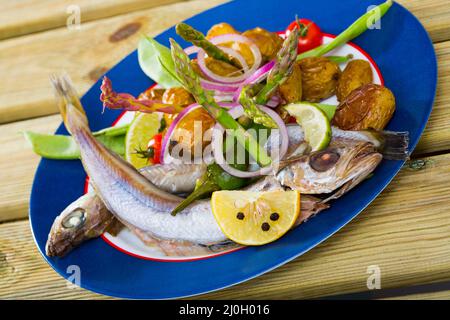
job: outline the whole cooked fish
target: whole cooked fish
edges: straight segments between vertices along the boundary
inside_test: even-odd
[[[55,219],[48,237],[46,248],[46,254],[49,256],[57,256],[62,257],[85,241],[98,237],[105,231],[115,235],[124,225],[115,218],[106,207],[98,196],[92,192],[82,196],[71,204]],[[125,223],[125,226],[129,228],[143,243],[150,246],[159,248],[166,256],[197,256],[217,253],[232,248],[240,246],[231,241],[226,241],[205,245],[182,241],[161,240],[153,237],[149,234],[137,227]],[[297,225],[323,210],[329,207],[329,205],[322,203],[320,199],[310,196],[303,196],[301,200],[301,211],[296,225]],[[279,189],[282,186],[272,177],[259,180],[252,186],[248,187],[248,190],[254,190],[267,191]]]

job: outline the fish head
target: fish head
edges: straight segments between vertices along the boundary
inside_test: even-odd
[[[277,173],[277,179],[285,186],[295,190],[308,194],[323,194],[332,192],[350,181],[360,181],[372,172],[382,159],[382,155],[375,150],[374,146],[370,143],[350,140],[344,140],[334,139],[327,148],[296,159],[289,159],[289,164]]]
[[[103,233],[114,218],[106,208],[101,200],[95,194],[86,194],[68,206],[55,220],[50,231],[46,245],[46,254],[49,256],[63,256],[79,244],[88,239],[96,237]]]

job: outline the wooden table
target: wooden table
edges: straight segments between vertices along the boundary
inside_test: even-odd
[[[34,172],[40,159],[30,149],[20,134],[20,130],[31,130],[44,133],[52,133],[60,123],[47,76],[56,71],[67,70],[72,77],[80,94],[84,93],[103,73],[135,48],[141,33],[155,35],[182,20],[225,1],[129,0],[76,0],[81,9],[82,22],[80,31],[66,29],[67,7],[74,1],[64,0],[24,0],[18,1],[0,0],[0,116],[0,272],[0,298],[42,299],[109,299],[82,289],[68,289],[65,281],[46,264],[34,244],[27,219],[30,190]],[[450,0],[401,0],[400,2],[421,20],[433,39],[439,62],[439,80],[436,102],[428,126],[413,156],[416,162],[422,160],[423,166],[418,170],[404,168],[383,193],[359,216],[326,242],[297,259],[267,274],[242,284],[200,297],[207,299],[246,299],[309,298],[367,292],[368,266],[377,265],[381,270],[381,292],[394,290],[396,298],[450,298],[450,287],[441,286],[438,293],[428,284],[450,282],[450,30]],[[397,289],[426,285],[431,288],[425,292],[403,291]],[[122,39],[110,37],[122,29]],[[133,34],[130,24],[138,27]]]

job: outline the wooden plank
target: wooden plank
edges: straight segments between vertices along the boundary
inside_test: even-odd
[[[64,70],[70,74],[80,93],[84,93],[102,74],[123,58],[127,54],[135,49],[142,34],[156,35],[178,22],[207,9],[224,2],[224,0],[214,0],[210,1],[192,1],[174,4],[136,12],[115,17],[81,24],[81,30],[69,30],[65,27],[46,32],[0,41],[0,74],[7,75],[8,81],[2,81],[0,88],[0,123],[7,122],[50,114],[56,112],[48,79],[50,74]],[[119,32],[122,39],[116,38]]]
[[[3,145],[0,149],[0,180],[2,182],[0,185],[0,222],[27,217],[28,213],[28,206],[34,172],[41,157],[34,154],[20,132],[26,130],[30,130],[43,133],[50,133],[54,132],[61,121],[61,117],[58,115],[51,116],[17,122],[0,126],[0,145]]]
[[[450,40],[450,6],[448,0],[395,0],[400,4],[412,12],[420,21],[424,25],[433,41],[434,42],[438,42]]]
[[[443,291],[424,293],[414,294],[402,296],[394,297],[387,298],[382,300],[450,300],[450,290],[445,290],[447,291]]]
[[[448,199],[450,195],[450,154],[428,158],[427,165],[420,171],[403,170],[384,192],[359,216],[330,239],[299,258],[265,275],[234,287],[199,297],[205,299],[286,299],[309,298],[365,291],[368,276],[367,267],[375,265],[381,269],[381,289],[446,281],[450,280],[450,240],[447,236],[450,232],[450,214],[448,210]],[[0,261],[4,261],[0,271],[0,298],[69,298],[94,297],[84,291],[71,291],[66,288],[65,281],[60,278],[46,265],[33,245],[27,221],[0,224]]]
[[[19,1],[1,0],[0,5],[2,9],[0,12],[0,39],[9,38],[51,29],[66,26],[68,20],[75,10],[79,10],[81,23],[127,13],[140,10],[146,9],[181,1],[179,0],[123,0],[119,1],[109,0],[77,0],[76,2],[69,0],[61,0],[57,1],[51,0],[23,0]]]
[[[436,98],[430,118],[423,135],[415,150],[415,154],[418,155],[425,153],[430,153],[446,151],[450,150],[450,65],[450,41],[446,41],[435,45],[438,62],[438,80]]]
[[[0,225],[1,232],[0,241],[0,299],[12,299],[16,298],[25,299],[35,299],[39,297],[43,299],[109,299],[109,297],[99,295],[77,287],[72,286],[58,275],[44,260],[38,252],[31,235],[28,221],[14,222]]]

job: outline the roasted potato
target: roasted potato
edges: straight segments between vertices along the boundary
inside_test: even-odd
[[[162,101],[162,98],[165,91],[165,89],[159,88],[150,88],[152,89],[147,89],[147,90],[140,94],[138,98],[140,99],[153,100]]]
[[[211,27],[207,33],[206,38],[210,39],[216,36],[227,34],[239,34],[239,32],[233,28],[230,24],[223,22],[222,23],[216,24]]]
[[[335,94],[337,85],[341,72],[338,65],[325,57],[309,57],[298,61],[302,72],[302,100],[313,102],[318,102]]]
[[[373,77],[372,70],[370,65],[367,61],[363,60],[351,60],[347,65],[340,77],[336,89],[336,94],[338,101],[342,101],[355,89],[363,85],[373,83]]]
[[[181,150],[183,154],[177,154],[180,156],[186,156],[185,152],[193,156],[196,151],[204,149],[210,142],[206,133],[210,129],[215,125],[215,121],[204,108],[198,108],[188,113],[177,125],[171,137],[169,149],[172,153],[174,147],[178,145],[177,150]]]
[[[283,43],[283,41],[279,35],[275,33],[266,30],[258,27],[253,29],[245,31],[242,35],[250,39],[257,45],[261,52],[263,60],[263,62],[268,61],[275,58]]]
[[[279,88],[279,92],[281,97],[287,105],[287,103],[297,102],[302,100],[302,72],[300,66],[297,61],[293,66],[292,74],[289,77]]]
[[[366,84],[354,90],[339,105],[331,124],[345,130],[361,130],[371,128],[381,130],[385,127],[393,115],[395,108],[395,98],[392,92],[387,88],[383,86],[375,84]]]
[[[239,69],[225,62],[221,61],[215,59],[210,57],[206,57],[205,62],[206,65],[211,71],[220,76],[235,76],[239,75]],[[203,73],[198,65],[197,61],[195,60],[191,60],[191,64],[195,72],[205,78],[208,78]]]
[[[181,87],[176,87],[174,88],[166,89],[162,97],[162,102],[168,104],[179,106],[186,106],[191,104],[195,102],[194,98],[193,97],[188,91]]]

